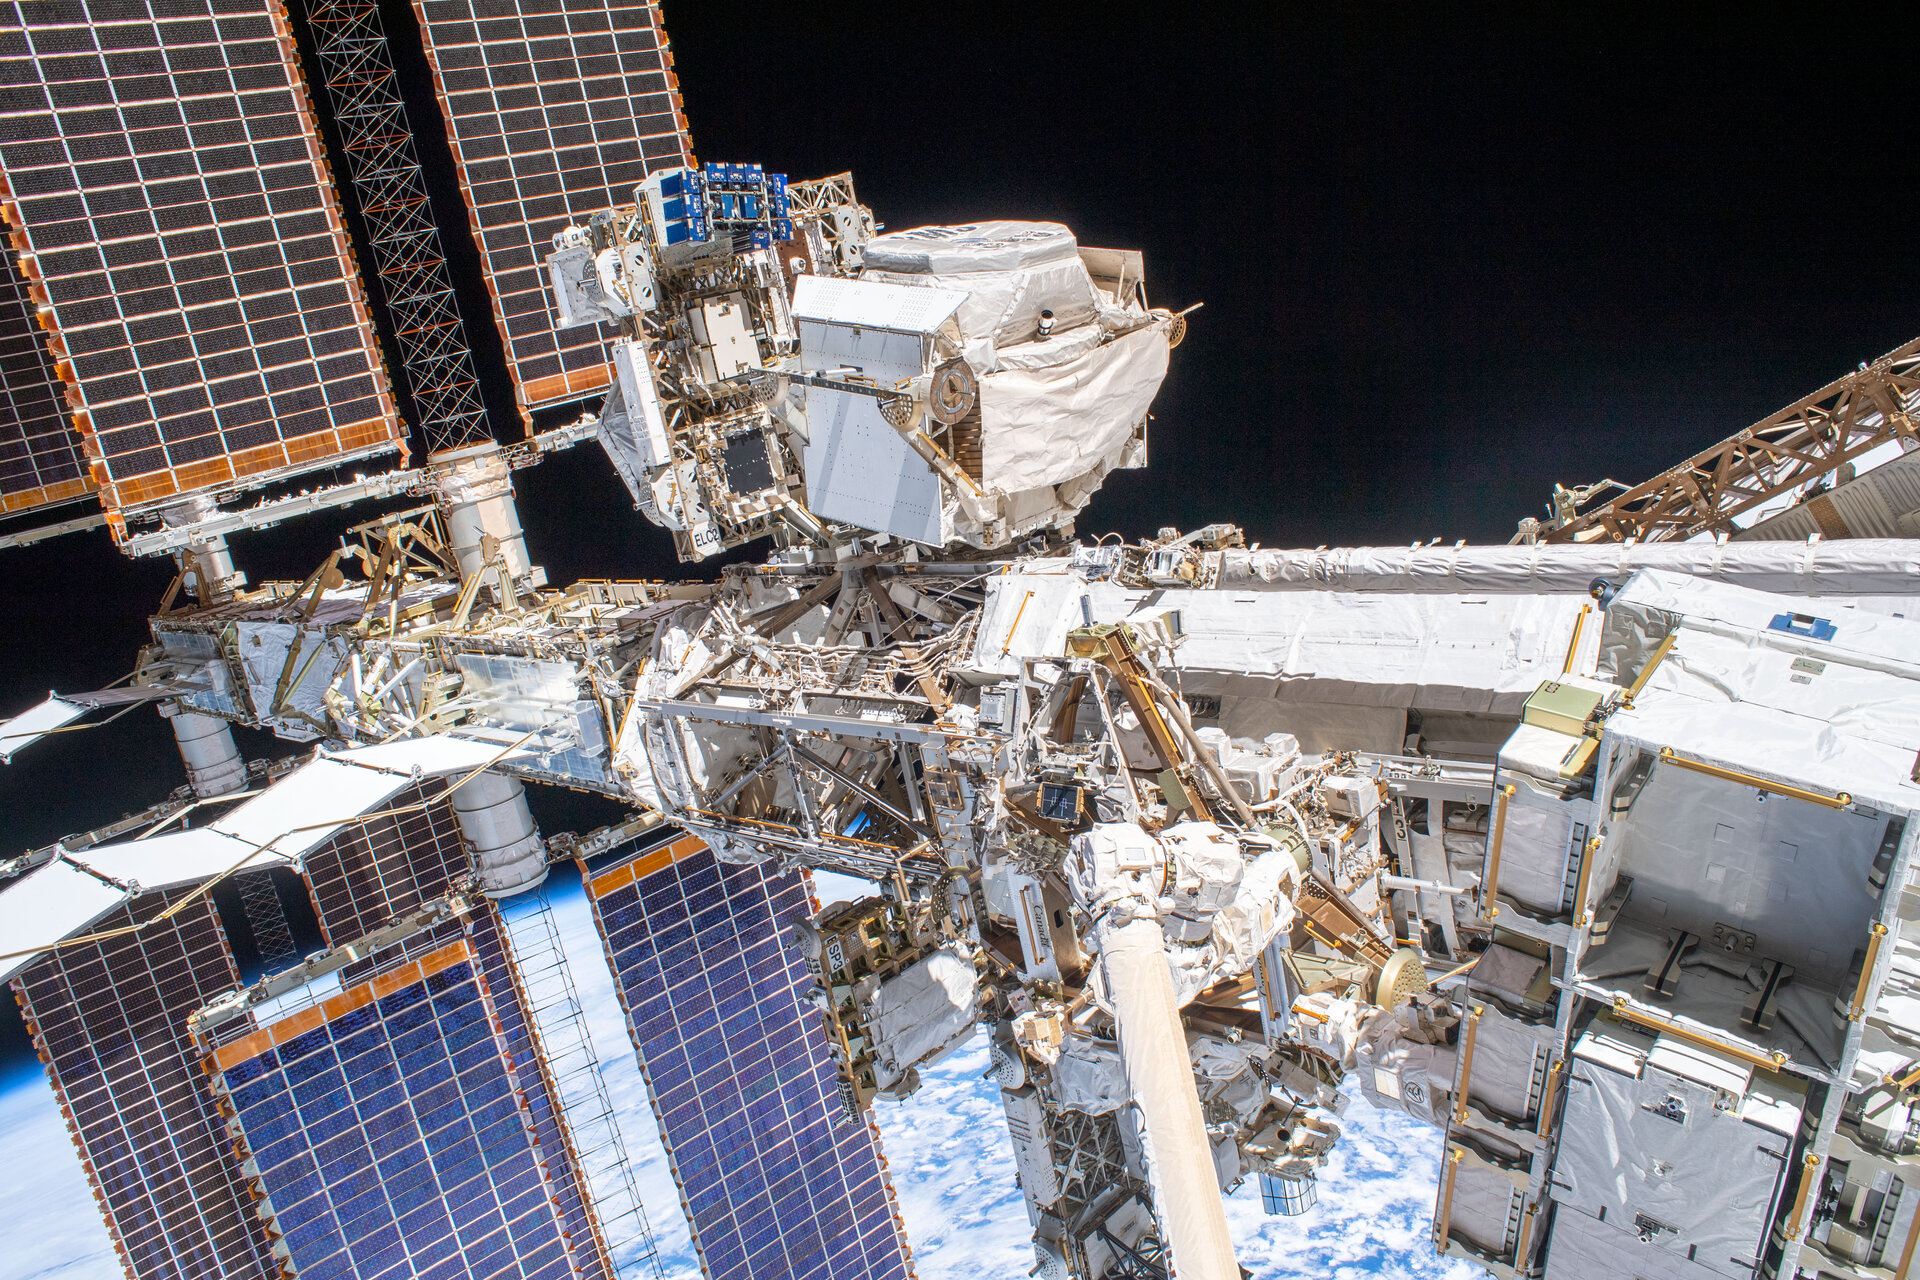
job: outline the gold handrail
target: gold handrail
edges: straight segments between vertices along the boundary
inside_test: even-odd
[[[1547,1137],[1551,1124],[1559,1076],[1564,1065],[1564,1059],[1557,1059],[1550,1065],[1546,1078],[1536,1126],[1536,1136],[1543,1139]]]
[[[1510,799],[1516,792],[1516,787],[1511,783],[1499,789],[1494,824],[1491,836],[1486,880],[1482,890],[1482,898],[1486,916],[1490,919],[1498,916],[1497,891],[1505,823]]]
[[[1602,842],[1601,837],[1596,835],[1589,838],[1583,847],[1581,855],[1582,860],[1577,885],[1572,919],[1575,928],[1585,928],[1592,923],[1593,914],[1587,902],[1593,868],[1598,850]]]
[[[1839,792],[1832,795],[1773,781],[1748,773],[1680,756],[1670,747],[1662,747],[1659,754],[1662,761],[1705,775],[1755,787],[1764,793],[1780,795],[1837,810],[1852,806],[1853,799],[1850,793]]]
[[[1571,674],[1578,654],[1578,648],[1585,622],[1592,611],[1592,604],[1583,604],[1580,613],[1576,618],[1575,623],[1566,653],[1563,668],[1563,675]]]
[[[1793,1210],[1785,1226],[1784,1234],[1788,1240],[1798,1239],[1802,1230],[1801,1225],[1810,1191],[1815,1180],[1815,1171],[1822,1162],[1822,1156],[1808,1150],[1803,1159],[1803,1173],[1796,1195]]]
[[[1867,997],[1880,949],[1888,932],[1887,926],[1876,921],[1872,927],[1862,972],[1854,994],[1848,1016],[1850,1021],[1859,1021],[1865,1012]]]
[[[1455,1123],[1464,1123],[1467,1117],[1469,1085],[1478,1023],[1484,1012],[1484,1006],[1474,1005],[1470,1011],[1462,1040],[1460,1077],[1455,1099],[1454,1118]]]
[[[1440,1188],[1440,1199],[1436,1209],[1434,1224],[1434,1244],[1436,1252],[1444,1253],[1449,1242],[1450,1226],[1450,1214],[1459,1163],[1466,1154],[1464,1147],[1450,1146]]]
[[[1654,671],[1665,658],[1673,647],[1677,639],[1677,632],[1669,632],[1662,640],[1653,655],[1637,675],[1623,696],[1623,702],[1630,710],[1634,700],[1649,681]]]
[[[1670,1019],[1632,1006],[1625,995],[1615,995],[1611,1008],[1616,1015],[1656,1031],[1672,1035],[1679,1039],[1735,1057],[1754,1066],[1776,1070],[1784,1066],[1789,1056],[1783,1051],[1764,1052],[1725,1042]]]

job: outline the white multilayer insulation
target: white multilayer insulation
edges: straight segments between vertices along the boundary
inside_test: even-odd
[[[1651,569],[1762,591],[1809,597],[1835,597],[1838,605],[1857,597],[1920,604],[1920,543],[1903,539],[1865,539],[1806,543],[1666,543],[1585,545],[1368,547],[1307,550],[1232,550],[1222,553],[1220,581],[1223,587],[1251,586],[1262,589],[1420,593],[1501,592],[1584,593],[1596,577],[1618,586],[1637,571]]]

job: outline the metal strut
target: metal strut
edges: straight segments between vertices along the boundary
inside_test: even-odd
[[[307,0],[304,9],[324,76],[325,94],[344,142],[342,159],[358,200],[374,262],[377,287],[390,315],[406,382],[430,453],[483,442],[490,433],[472,358],[376,0]]]

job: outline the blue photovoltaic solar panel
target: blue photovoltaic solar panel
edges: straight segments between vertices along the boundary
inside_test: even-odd
[[[386,816],[354,824],[305,859],[304,870],[317,916],[327,939],[337,943],[357,937],[446,893],[469,865],[442,781],[430,780],[395,797],[385,807]],[[575,1160],[560,1127],[551,1082],[537,1069],[522,996],[511,975],[498,908],[487,903],[472,917],[472,941],[510,1052],[526,1070],[521,1081],[542,1153],[551,1171],[582,1276],[605,1277],[611,1270],[600,1253]]]
[[[531,1121],[470,948],[463,940],[208,1053],[216,1089],[230,1113],[229,1128],[257,1169],[252,1178],[271,1206],[272,1223],[302,1280],[382,1278],[568,1280],[573,1274],[556,1199],[539,1158]]]
[[[803,961],[783,944],[791,920],[812,913],[811,893],[799,872],[722,864],[698,841],[689,837],[592,878],[589,892],[706,1275],[715,1280],[899,1280],[914,1274],[876,1132],[870,1123],[842,1121],[837,1082],[815,1011],[801,998],[808,979]]]

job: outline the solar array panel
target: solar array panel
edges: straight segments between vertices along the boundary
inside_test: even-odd
[[[63,397],[33,304],[20,277],[8,264],[0,264],[0,514],[11,514],[87,495],[96,489],[82,456],[79,439],[69,424]]]
[[[304,871],[323,934],[332,945],[361,937],[449,892],[470,866],[443,781],[435,778],[400,793],[387,803],[380,815],[347,828],[305,858]],[[539,1148],[553,1173],[552,1181],[583,1277],[609,1276],[577,1168],[557,1114],[556,1093],[535,1052],[526,1002],[512,967],[498,910],[488,903],[473,918],[471,940],[494,1003],[508,1050],[526,1068],[521,1079]]]
[[[415,0],[474,231],[478,239],[500,331],[523,409],[580,398],[607,386],[609,355],[598,325],[556,332],[542,268],[555,232],[600,211],[633,202],[633,190],[650,172],[691,163],[690,146],[668,43],[656,4],[645,0]]]
[[[267,1239],[231,1155],[185,1026],[186,1017],[240,979],[210,900],[183,890],[145,895],[99,921],[94,936],[144,923],[137,932],[63,948],[24,971],[14,986],[126,1274],[144,1280],[238,1280],[279,1275],[269,1256]],[[156,918],[177,905],[180,911],[165,921]]]
[[[0,206],[41,316],[103,499],[114,512],[155,507],[181,494],[267,480],[405,446],[284,11],[278,0],[19,0],[0,5]]]
[[[303,869],[324,938],[331,946],[359,938],[449,892],[456,877],[465,874],[469,863],[442,779],[430,779],[396,794],[377,814],[350,825],[305,857]]]
[[[876,1131],[870,1122],[842,1119],[837,1083],[817,1015],[801,995],[809,980],[803,960],[784,945],[785,927],[813,909],[809,887],[800,872],[720,863],[697,838],[687,837],[589,879],[589,893],[705,1273],[712,1280],[860,1280],[912,1276],[910,1257]]]
[[[293,1273],[309,1278],[406,1276],[424,1280],[497,1277],[501,1280],[569,1280],[574,1275],[557,1202],[542,1164],[527,1106],[472,950],[462,939],[207,1053],[207,1069],[251,1181],[271,1215],[273,1236],[288,1250]]]

